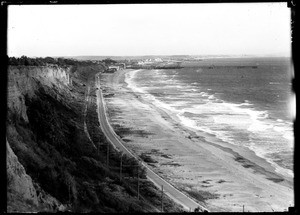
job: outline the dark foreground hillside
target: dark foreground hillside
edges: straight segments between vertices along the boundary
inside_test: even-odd
[[[134,159],[122,156],[122,175],[120,175],[121,155],[109,145],[99,127],[96,109],[96,103],[94,79],[96,73],[100,72],[104,69],[102,65],[92,65],[66,66],[49,65],[47,66],[10,66],[8,70],[7,133],[7,177],[8,197],[7,208],[8,212],[57,211],[69,210],[73,212],[159,212],[161,207],[161,193],[151,182],[146,179],[145,171]],[[180,207],[164,195],[164,211],[180,211]]]

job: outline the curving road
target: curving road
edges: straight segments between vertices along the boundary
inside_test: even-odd
[[[100,125],[101,129],[108,140],[113,146],[113,147],[127,155],[135,158],[140,161],[141,164],[146,168],[147,172],[147,178],[155,184],[160,190],[163,185],[164,193],[176,202],[184,207],[187,211],[192,210],[193,212],[195,208],[199,207],[203,210],[209,211],[207,209],[200,205],[196,202],[174,187],[169,183],[152,171],[148,165],[142,161],[139,157],[135,155],[131,152],[124,146],[120,137],[115,133],[113,129],[110,125],[107,118],[105,109],[106,107],[104,103],[102,91],[100,87],[101,86],[100,81],[99,72],[95,78],[97,90],[96,92],[97,96],[97,108],[98,118]]]

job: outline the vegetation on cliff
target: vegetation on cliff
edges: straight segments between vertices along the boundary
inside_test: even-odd
[[[34,58],[30,58],[26,56],[21,56],[20,58],[10,57],[8,59],[8,65],[15,66],[46,66],[49,64],[55,64],[61,66],[80,66],[97,65],[91,61],[78,61],[73,59],[63,58],[62,57],[56,58],[49,57],[41,58],[42,57]]]

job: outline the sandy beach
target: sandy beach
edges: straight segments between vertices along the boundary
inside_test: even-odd
[[[193,130],[182,125],[176,115],[167,110],[156,106],[148,101],[145,95],[133,91],[128,85],[129,74],[138,71],[130,70],[120,70],[113,74],[101,74],[101,81],[104,94],[110,123],[124,141],[125,145],[133,152],[138,155],[142,154],[151,157],[152,161],[148,163],[154,171],[170,183],[190,196],[213,212],[228,211],[242,212],[244,207],[244,212],[261,212],[284,211],[294,204],[293,178],[277,173],[272,165],[247,148],[230,144],[222,141],[214,136],[204,132]]]

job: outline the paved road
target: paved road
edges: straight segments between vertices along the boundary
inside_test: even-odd
[[[96,85],[98,89],[96,92],[97,96],[97,109],[98,117],[101,129],[111,144],[118,150],[129,156],[133,157],[140,161],[141,164],[146,168],[147,172],[147,178],[155,184],[160,190],[163,185],[164,194],[165,193],[176,202],[183,206],[187,211],[192,210],[193,212],[195,208],[199,207],[204,210],[208,210],[194,201],[167,182],[151,170],[149,166],[145,163],[136,155],[131,152],[123,145],[122,141],[119,136],[115,133],[113,129],[110,125],[107,118],[105,109],[106,107],[104,103],[100,82],[99,73],[96,76]]]

